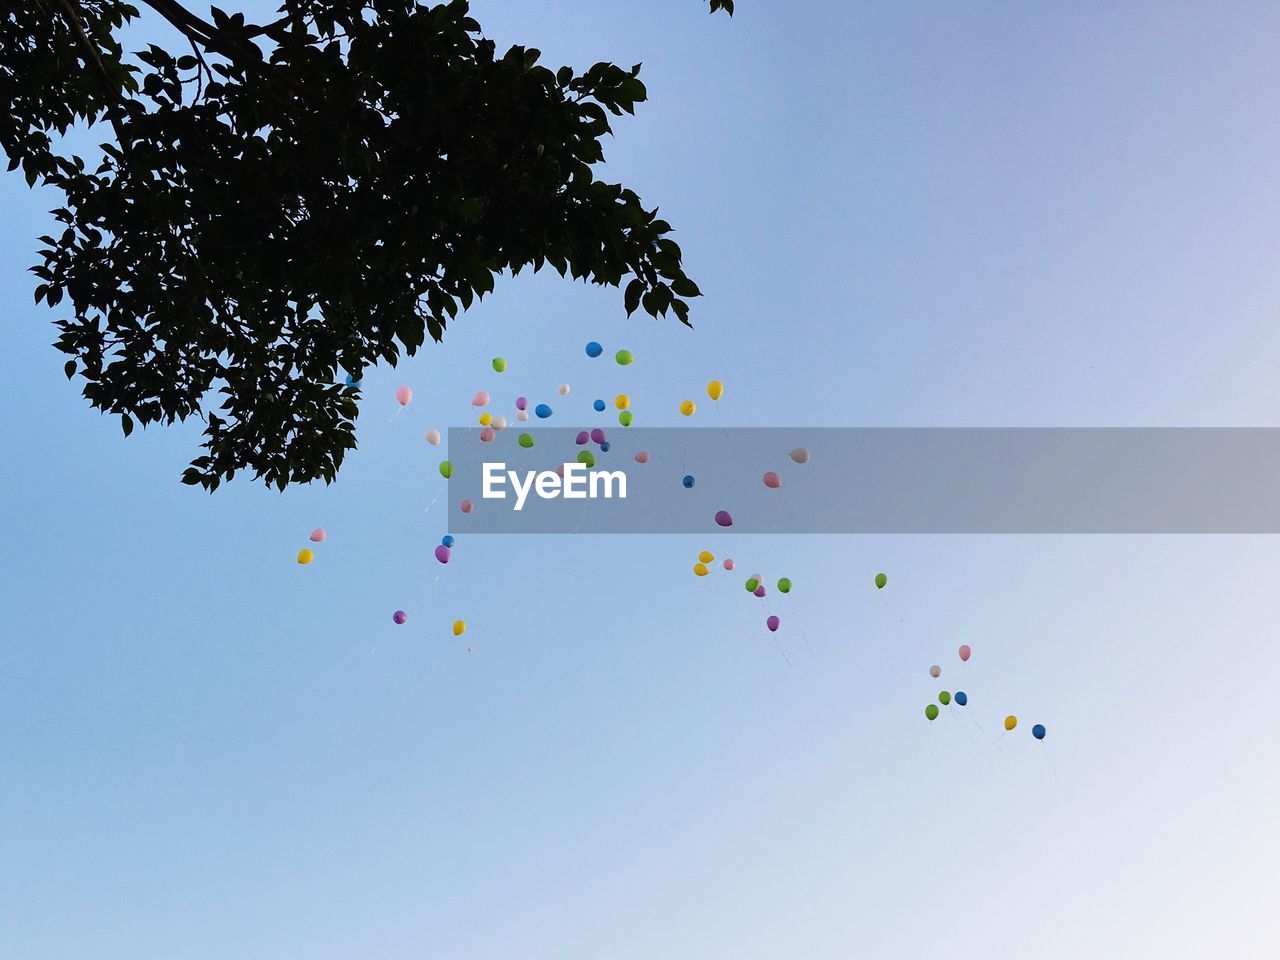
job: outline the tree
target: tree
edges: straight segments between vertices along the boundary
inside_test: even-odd
[[[338,382],[342,370],[358,380],[367,366],[417,352],[428,336],[439,342],[449,321],[493,289],[495,274],[550,266],[564,276],[624,288],[624,308],[688,321],[688,299],[699,296],[667,224],[630,189],[595,178],[612,120],[647,98],[638,70],[599,62],[584,72],[540,66],[538,50],[516,46],[500,55],[460,0],[429,7],[412,0],[285,0],[277,20],[259,25],[212,7],[207,21],[173,0],[141,0],[176,29],[188,46],[175,53],[155,45],[126,58],[116,33],[140,12],[122,0],[36,0],[5,5],[0,25],[0,142],[12,170],[62,191],[61,234],[42,237],[35,300],[69,312],[55,320],[68,378],[80,374],[91,405],[121,418],[123,429],[200,417],[205,423],[203,450],[182,477],[211,491],[243,469],[275,486],[333,477],[355,443],[356,389]],[[106,118],[114,135],[95,165],[60,149],[60,134]],[[710,0],[710,8],[732,14],[732,0]]]

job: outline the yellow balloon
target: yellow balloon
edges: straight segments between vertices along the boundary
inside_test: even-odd
[[[465,621],[459,620],[454,622],[452,629],[455,636],[461,636],[466,628]]]
[[[311,549],[302,549],[297,556],[297,563],[303,565],[310,564],[315,557]]]
[[[1006,731],[1012,731],[1016,726],[1018,721],[1015,715],[1008,715],[1004,721],[1004,727]]]
[[[630,400],[626,394],[619,394],[615,399],[615,406],[620,410],[625,410],[629,408]]]
[[[708,567],[703,563],[698,563],[694,565],[694,573],[700,577],[708,575]]]
[[[694,414],[696,407],[692,400],[685,400],[680,405],[680,412],[685,416],[690,416]]]
[[[723,385],[720,381],[714,380],[707,384],[707,393],[711,400],[718,401],[723,394]]]
[[[489,426],[493,421],[493,415],[487,412],[480,415],[479,422],[481,426]]]
[[[709,551],[702,551],[699,555],[699,560],[701,563],[708,564],[714,562],[715,558],[713,554]]]

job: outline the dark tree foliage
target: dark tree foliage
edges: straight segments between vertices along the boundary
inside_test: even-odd
[[[549,266],[575,279],[624,287],[624,309],[688,320],[687,298],[699,296],[667,224],[632,191],[594,176],[612,117],[631,112],[647,95],[635,68],[598,63],[582,73],[540,66],[538,50],[516,46],[501,54],[483,37],[464,0],[428,7],[409,0],[286,0],[275,21],[257,25],[213,7],[206,21],[172,0],[141,0],[176,29],[188,46],[174,52],[153,45],[128,59],[115,35],[139,10],[120,0],[8,0],[0,15],[0,147],[29,183],[46,182],[66,196],[55,215],[62,233],[43,237],[35,299],[63,309],[56,344],[93,407],[121,416],[123,428],[200,417],[205,423],[203,450],[182,478],[211,490],[243,469],[277,486],[333,477],[355,442],[356,390],[338,382],[342,370],[359,379],[367,366],[413,354],[494,285],[495,274]],[[60,133],[105,119],[113,132],[97,165],[60,150]],[[711,9],[732,13],[732,0],[710,0]]]

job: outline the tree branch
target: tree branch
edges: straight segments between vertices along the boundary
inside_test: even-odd
[[[78,9],[71,0],[55,0],[63,12],[75,35],[87,68],[96,72],[102,81],[106,98],[105,111],[112,125],[123,154],[128,158],[131,154],[131,143],[124,133],[123,126],[118,110],[120,99],[120,91],[107,72],[96,47],[85,31]]]

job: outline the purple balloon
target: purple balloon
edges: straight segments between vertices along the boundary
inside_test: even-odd
[[[393,615],[393,621],[397,624],[404,624],[407,620],[407,614],[402,610],[396,610]]]
[[[727,511],[722,510],[715,513],[715,522],[722,527],[729,527],[733,525],[733,519]]]
[[[447,564],[451,558],[451,551],[449,547],[442,544],[435,548],[435,558],[442,564]]]
[[[578,433],[575,441],[577,445],[584,445],[590,440],[590,434],[585,430]]]
[[[754,595],[759,598],[763,598],[766,594],[766,589],[763,584],[759,584],[754,592]]]
[[[517,409],[522,411],[527,408],[527,398],[521,396],[517,398],[515,404]]]
[[[593,428],[590,433],[590,439],[597,444],[602,444],[606,442],[606,436],[604,431],[599,428]]]
[[[772,615],[767,618],[767,628],[772,632],[776,632],[780,625],[780,619],[776,615]]]

